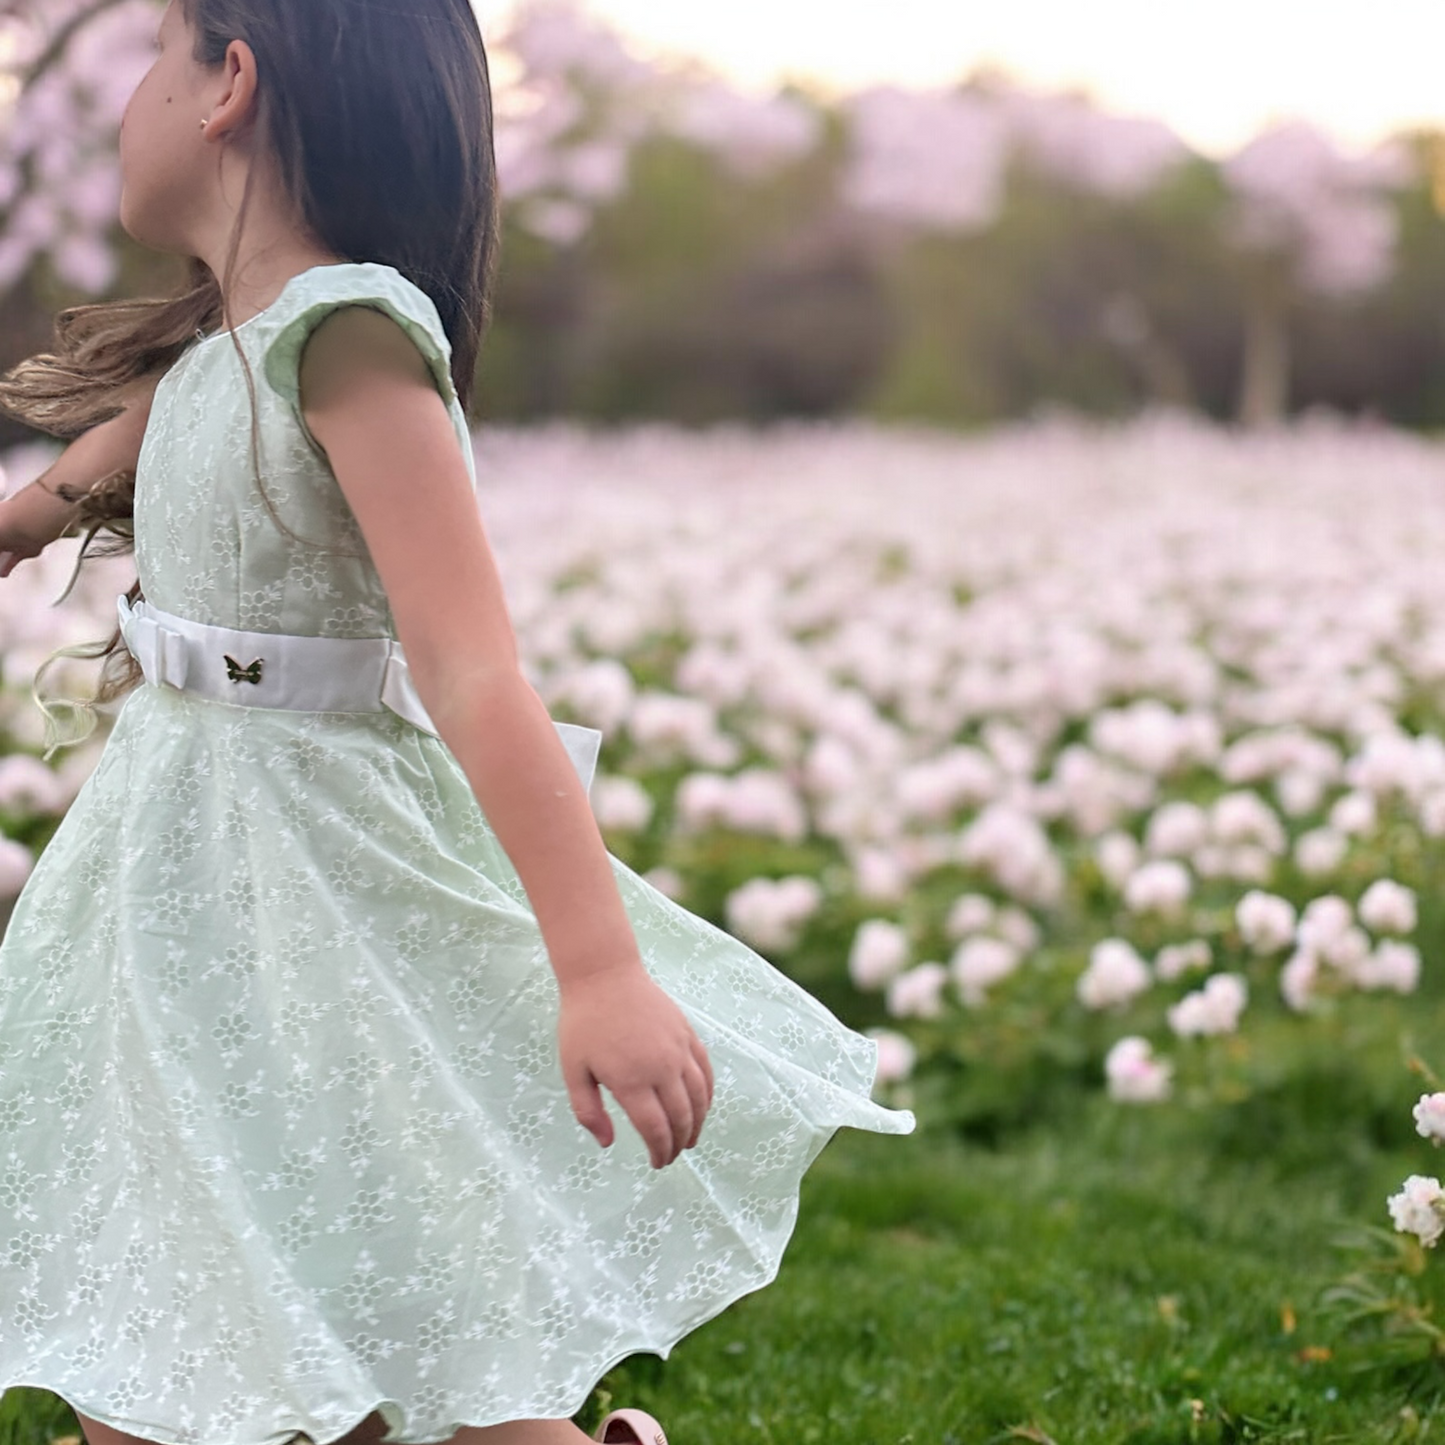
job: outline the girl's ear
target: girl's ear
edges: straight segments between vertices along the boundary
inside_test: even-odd
[[[231,40],[222,63],[222,73],[226,87],[219,99],[206,128],[209,136],[238,133],[253,119],[258,85],[258,73],[254,53],[246,40]]]

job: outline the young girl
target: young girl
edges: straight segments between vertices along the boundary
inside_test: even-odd
[[[0,505],[3,571],[86,522],[132,536],[138,575],[106,654],[130,668],[106,685],[128,693],[103,752],[19,897],[0,950],[0,1380],[49,1388],[76,1408],[90,1445],[280,1445],[293,1439],[558,1445],[588,1437],[572,1423],[601,1375],[634,1351],[658,1354],[775,1275],[796,1220],[800,1178],[839,1126],[903,1135],[916,1120],[871,1100],[878,1050],[763,958],[653,888],[605,850],[587,800],[600,733],[553,722],[525,679],[479,513],[467,412],[498,237],[488,69],[470,0],[172,0],[121,129],[122,224],[138,242],[188,259],[192,285],[175,299],[76,308],[60,316],[57,356],[33,357],[5,380],[0,403],[73,443],[41,480]],[[667,1445],[660,1425],[640,1410],[610,1413],[595,1438]],[[603,1086],[634,1128],[616,1129]]]

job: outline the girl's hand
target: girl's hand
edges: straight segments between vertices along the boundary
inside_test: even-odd
[[[0,578],[8,577],[19,561],[39,556],[51,539],[38,535],[30,519],[20,514],[15,505],[16,497],[0,500]]]
[[[562,985],[558,1036],[563,1074],[577,1119],[607,1148],[614,1140],[613,1122],[604,1105],[599,1085],[607,1086],[648,1145],[654,1169],[672,1163],[682,1149],[695,1146],[713,1094],[713,1075],[706,1050],[682,1011],[639,962],[605,969]]]

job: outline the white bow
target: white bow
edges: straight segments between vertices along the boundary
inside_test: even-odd
[[[117,601],[120,627],[127,646],[140,663],[146,680],[154,684],[168,684],[177,688],[184,688],[188,667],[188,653],[185,637],[142,612],[134,609],[125,594],[119,594]]]

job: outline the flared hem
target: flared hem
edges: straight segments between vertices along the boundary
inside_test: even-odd
[[[798,1212],[797,1203],[774,1260],[765,1276],[734,1291],[677,1331],[664,1345],[641,1340],[613,1354],[594,1369],[592,1384],[559,1415],[511,1414],[486,1418],[456,1419],[446,1433],[415,1436],[392,1435],[392,1430],[406,1427],[406,1405],[389,1396],[380,1398],[334,1433],[312,1435],[302,1428],[274,1431],[261,1438],[217,1440],[208,1435],[206,1445],[285,1445],[299,1437],[315,1445],[334,1445],[359,1427],[374,1414],[380,1413],[388,1428],[376,1445],[441,1445],[463,1428],[483,1428],[516,1420],[540,1418],[571,1419],[584,1407],[601,1378],[633,1355],[650,1353],[665,1361],[680,1342],[745,1297],[767,1287],[777,1279],[789,1244],[797,1231]],[[197,1445],[195,1434],[158,1430],[155,1425],[122,1418],[85,1405],[75,1393],[63,1391],[39,1380],[11,1379],[0,1385],[0,1393],[12,1388],[36,1388],[58,1396],[73,1410],[115,1430],[156,1445]],[[817,1134],[817,1142],[803,1166],[804,1174],[842,1127],[857,1127],[844,1121]]]

